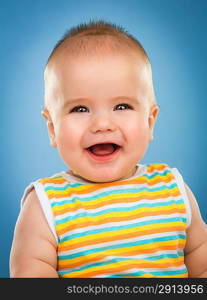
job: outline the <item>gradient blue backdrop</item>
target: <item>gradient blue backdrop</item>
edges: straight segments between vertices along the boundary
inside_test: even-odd
[[[120,24],[139,39],[147,51],[152,63],[156,95],[161,110],[155,130],[154,139],[143,162],[164,162],[177,167],[196,196],[204,219],[207,221],[205,179],[207,141],[206,136],[207,84],[207,64],[207,0],[201,0],[146,0],[82,1],[23,0],[19,1],[0,1],[0,65],[1,141],[1,180],[0,257],[0,277],[9,277],[9,255],[15,223],[19,212],[20,201],[24,188],[32,181],[66,168],[59,158],[56,150],[50,147],[45,124],[40,114],[43,103],[43,72],[45,63],[54,45],[68,28],[81,22],[87,21],[92,18],[100,18]]]

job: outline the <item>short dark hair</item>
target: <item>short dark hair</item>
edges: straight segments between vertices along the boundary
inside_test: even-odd
[[[128,33],[126,29],[125,30],[122,26],[109,22],[107,22],[103,20],[100,20],[96,21],[92,20],[87,23],[82,23],[69,29],[56,44],[53,49],[47,61],[47,65],[51,59],[57,51],[64,43],[68,41],[68,42],[75,38],[80,37],[110,36],[118,41],[123,44],[127,44],[136,49],[137,49],[142,52],[145,58],[146,58],[148,62],[149,60],[148,56],[145,50],[139,41],[132,35]]]

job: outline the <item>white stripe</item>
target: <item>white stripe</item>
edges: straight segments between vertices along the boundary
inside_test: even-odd
[[[101,188],[101,187],[97,190],[93,191],[89,191],[88,193],[84,191],[84,193],[83,194],[75,193],[75,187],[73,190],[73,198],[75,194],[79,199],[83,199],[95,197],[101,193],[108,193],[115,190],[116,189],[120,190],[133,189],[134,191],[135,192],[131,194],[135,194],[140,192],[139,191],[138,189],[141,189],[143,188],[150,192],[151,192],[152,189],[163,187],[164,189],[166,185],[167,189],[170,186],[175,183],[175,180],[171,180],[169,183],[165,183],[163,182],[155,184],[152,187],[146,183],[144,184],[129,184],[113,186],[109,187],[105,187]],[[65,196],[62,197],[54,200],[57,202],[60,202],[64,200],[68,200],[68,196],[64,197]],[[53,184],[47,185],[44,186],[46,187],[50,186],[56,188],[59,185]],[[115,195],[120,193],[118,190],[117,193],[113,194]],[[63,185],[66,186],[66,184]],[[137,191],[134,190],[136,190],[137,188]]]
[[[140,217],[132,220],[124,221],[111,222],[102,224],[88,226],[83,228],[78,228],[70,231],[69,233],[67,232],[61,235],[60,234],[61,239],[67,236],[69,235],[67,234],[73,235],[71,234],[83,233],[87,231],[99,229],[111,228],[119,226],[123,226],[130,225],[146,221],[149,221],[149,217],[147,216],[143,217]],[[159,222],[161,217],[164,221],[166,219],[178,217],[178,218],[183,217],[184,219],[185,215],[186,214],[175,213],[173,214],[169,215],[165,215],[159,216],[161,215],[156,216],[152,216],[151,215],[150,220],[157,220],[159,224]]]
[[[111,241],[98,244],[94,244],[74,249],[74,250],[61,251],[60,256],[65,255],[75,254],[79,252],[86,251],[94,249],[98,249],[104,247],[111,246],[115,246],[128,243],[137,242],[141,242],[150,239],[163,237],[162,233],[155,233],[153,234],[145,235],[140,237],[128,238],[120,240]],[[178,232],[175,231],[171,232],[165,232],[164,235],[165,233],[164,237],[173,236],[183,232]],[[142,246],[144,245],[139,245]],[[137,246],[139,246],[138,244]],[[122,249],[121,247],[120,249]],[[183,233],[184,235],[184,232]],[[153,244],[153,241],[152,242]]]
[[[117,193],[113,193],[111,194],[99,196],[102,191],[101,190],[97,191],[96,190],[96,194],[93,194],[93,196],[98,198],[96,198],[88,200],[85,199],[90,198],[85,194],[81,195],[77,193],[73,190],[71,196],[65,195],[67,196],[61,195],[61,198],[51,198],[50,200],[51,202],[60,203],[63,201],[69,201],[75,199],[73,198],[78,198],[79,200],[84,202],[88,204],[89,203],[93,203],[93,201],[97,201],[97,200],[112,196],[115,198],[113,199],[120,198],[124,195],[125,198],[130,197],[134,198],[139,196],[143,197],[144,196],[144,192],[141,196],[139,190],[138,192],[130,193],[127,196],[127,192],[123,193],[120,193],[118,190]],[[162,194],[160,194],[160,200],[164,200],[170,198],[175,197],[177,196],[169,195],[167,198],[165,197],[162,198]],[[157,200],[157,199],[152,199],[154,200],[147,200],[153,202]],[[110,192],[114,190],[115,189],[111,189],[107,191]],[[87,194],[90,195],[92,197],[92,192],[91,194]],[[134,189],[134,186],[130,187]],[[163,197],[165,195],[164,193]],[[141,201],[143,200],[138,200]],[[98,195],[99,197],[97,197]]]
[[[53,188],[57,188],[55,187],[60,188],[65,188],[66,190],[66,185],[69,185],[70,187],[70,183],[66,182],[68,183],[65,182],[63,183],[43,183],[44,187],[45,188],[52,187]]]
[[[108,262],[115,259],[115,260],[125,258],[123,259],[127,259],[129,263],[131,260],[138,259],[147,259],[152,257],[155,256],[171,254],[173,254],[177,255],[177,251],[182,250],[182,249],[177,248],[179,249],[174,250],[158,251],[149,254],[143,255],[134,255],[130,256],[118,255],[105,256],[104,258],[97,261],[92,262],[84,263],[78,266],[73,268],[73,272],[75,272],[80,268],[84,268],[88,266],[89,268],[93,264],[105,262]],[[65,270],[61,270],[61,272],[63,271]],[[114,263],[113,261],[112,263]]]
[[[85,208],[81,208],[74,211],[66,211],[66,212],[56,216],[57,221],[58,220],[61,220],[67,217],[72,217],[83,212],[96,213],[101,212],[105,210],[113,208],[115,213],[116,208],[128,208],[145,204],[147,205],[161,203],[163,203],[163,206],[162,204],[159,206],[164,208],[163,209],[167,206],[164,206],[165,203],[171,200],[175,201],[175,205],[178,200],[182,200],[183,199],[179,196],[174,197],[172,198],[171,196],[166,198],[161,199],[161,198],[152,201],[147,199],[137,200],[133,202],[127,202],[125,203],[121,202],[103,205],[101,207],[97,208],[87,208],[87,211]],[[55,200],[55,202],[51,201],[53,203],[57,202]]]
[[[126,275],[131,273],[140,272],[138,271],[145,272],[147,274],[148,274],[152,272],[161,272],[172,271],[176,271],[183,270],[185,267],[185,265],[181,265],[181,266],[174,267],[158,268],[141,268],[143,269],[138,268],[134,268],[125,270],[112,273],[107,273],[94,276],[90,277],[93,278],[105,278],[110,277],[117,274]],[[168,276],[167,274],[166,276]],[[186,271],[187,273],[187,270]],[[179,274],[178,275],[179,277]]]
[[[155,256],[171,254],[177,254],[178,251],[182,251],[182,249],[181,249],[177,248],[179,249],[173,250],[156,251],[155,252],[147,254],[134,255],[126,256],[119,254],[121,255],[108,256],[102,261],[106,261],[118,258],[128,258],[129,261],[133,259],[143,259],[150,258]]]

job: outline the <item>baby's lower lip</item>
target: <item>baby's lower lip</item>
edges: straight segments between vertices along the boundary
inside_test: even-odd
[[[86,153],[90,156],[89,157],[96,161],[103,162],[110,161],[116,158],[119,153],[121,149],[121,147],[117,147],[114,152],[110,153],[112,154],[103,155],[99,156],[101,155],[96,155],[89,150],[90,149],[85,149]]]

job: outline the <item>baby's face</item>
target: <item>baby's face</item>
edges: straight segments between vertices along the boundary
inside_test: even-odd
[[[49,114],[45,113],[45,117],[53,121],[48,126],[52,146],[57,146],[61,157],[74,174],[94,182],[109,182],[126,178],[133,174],[137,164],[142,158],[147,149],[148,143],[152,138],[152,133],[158,110],[157,106],[150,104],[149,98],[151,94],[151,80],[148,68],[142,59],[123,55],[109,54],[105,56],[81,57],[75,58],[59,57],[55,64],[49,67],[46,73],[47,96],[52,100]]]

